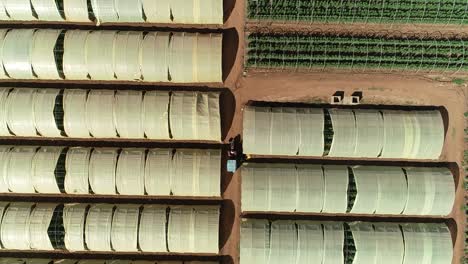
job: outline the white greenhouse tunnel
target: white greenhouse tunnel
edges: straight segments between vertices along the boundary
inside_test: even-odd
[[[153,23],[176,24],[208,24],[223,25],[223,1],[215,0],[160,0],[156,1],[148,0],[136,0],[132,1],[124,0],[40,0],[0,0],[0,20],[25,21],[84,22],[92,22],[91,17],[95,18],[94,22],[98,25],[104,23]]]
[[[439,110],[382,110],[360,109],[337,109],[247,106],[243,110],[243,147],[244,153],[254,155],[317,156],[342,157],[377,158],[426,159],[438,159],[441,154],[444,144],[445,130],[442,115]]]
[[[222,34],[208,33],[164,32],[152,32],[105,30],[69,30],[47,29],[0,29],[1,57],[3,68],[0,72],[0,79],[83,80],[160,82],[187,83],[222,83]]]
[[[80,260],[76,259],[58,259],[54,260],[50,259],[30,258],[0,258],[0,264],[219,264],[219,262],[213,261],[183,261],[151,260],[124,260],[114,259],[110,260],[102,259],[84,259]]]
[[[280,220],[271,222],[257,219],[244,219],[241,224],[240,263],[245,264],[300,263],[351,263],[355,264],[386,263],[419,263],[425,259],[424,263],[441,264],[451,263],[453,255],[452,238],[449,228],[445,224],[419,223],[378,223],[356,222],[347,223],[337,222],[325,222]]]
[[[242,186],[241,199],[242,211],[285,212],[320,213],[342,213],[392,215],[416,215],[445,216],[451,213],[455,199],[455,187],[454,176],[448,168],[442,167],[414,167],[376,166],[318,165],[306,164],[279,164],[257,163],[244,163],[241,168]]]
[[[111,204],[79,204],[21,203],[0,203],[1,216],[0,237],[2,248],[13,250],[46,250],[65,249],[71,251],[163,252],[194,253],[218,253],[219,214],[220,206],[179,206],[124,204],[115,205]]]
[[[110,138],[176,140],[184,140],[221,141],[220,92],[179,92],[157,91],[111,90],[56,89],[36,88],[0,88],[0,136],[52,137],[93,138]]]
[[[221,197],[221,149],[149,149],[127,148],[122,149],[114,148],[55,147],[19,146],[0,146],[0,164],[5,169],[0,172],[0,193],[52,193],[112,195],[194,196]]]

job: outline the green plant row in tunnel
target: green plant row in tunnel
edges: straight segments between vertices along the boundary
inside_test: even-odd
[[[248,0],[247,5],[247,10],[248,18],[252,19],[271,20],[333,22],[359,22],[404,23],[431,23],[454,24],[468,24],[468,2],[464,0],[353,0],[349,1],[337,0],[330,0],[326,1],[316,0]]]

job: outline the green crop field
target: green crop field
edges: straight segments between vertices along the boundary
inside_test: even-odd
[[[431,23],[454,24],[468,24],[468,1],[464,0],[352,0],[329,0],[325,1],[319,0],[248,0],[247,9],[248,19],[273,20],[299,21],[336,22],[365,22],[388,23]]]
[[[286,34],[275,34],[253,33],[248,36],[247,67],[278,68],[351,68],[394,69],[430,70],[468,70],[468,42],[459,39],[445,40],[400,39],[388,38],[329,36]]]

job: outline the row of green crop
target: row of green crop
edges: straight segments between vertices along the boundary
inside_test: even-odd
[[[468,24],[468,1],[464,0],[353,0],[330,0],[326,1],[316,0],[248,0],[247,11],[249,19],[316,21],[362,22],[404,23],[411,22],[434,23],[445,23]]]
[[[435,69],[468,70],[468,48],[463,40],[431,40],[409,39],[353,38],[349,37],[302,35],[280,35],[255,33],[248,36],[247,66],[252,67],[308,68],[315,67],[336,67],[402,69]]]

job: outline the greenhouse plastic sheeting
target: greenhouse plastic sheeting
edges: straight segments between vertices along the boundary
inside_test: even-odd
[[[139,234],[138,236],[140,249],[144,252],[166,252],[166,210],[167,206],[161,205],[145,205],[142,210],[141,217],[139,224]]]
[[[169,130],[169,93],[162,91],[147,91],[144,96],[143,101],[143,118],[143,126],[146,137],[150,139],[170,139]]]
[[[33,204],[31,203],[11,203],[7,209],[6,209],[1,223],[0,234],[2,245],[5,249],[10,249],[29,250],[30,248],[29,223],[31,211]]]
[[[297,185],[296,204],[296,208],[295,208],[297,212],[321,212],[322,210],[324,198],[324,179],[322,167],[319,165],[311,165],[299,164],[301,165],[296,165],[297,169],[297,179],[296,183]]]
[[[422,264],[432,264],[432,239],[430,233],[427,233],[425,229],[426,229],[425,224],[401,224],[404,240],[404,255],[403,264],[421,263]]]
[[[344,243],[344,230],[343,223],[337,222],[323,222],[324,239],[323,264],[327,264],[344,263],[344,257],[343,253]]]
[[[269,167],[268,177],[269,179],[268,189],[269,197],[269,203],[268,210],[273,211],[294,211],[296,207],[296,167],[292,164],[270,164]]]
[[[376,262],[377,246],[377,239],[375,235],[374,228],[371,223],[357,222],[349,224],[352,234],[356,251],[353,261],[353,264],[379,264]]]
[[[419,148],[413,158],[426,159],[437,159],[441,154],[443,148],[444,142],[445,132],[443,119],[440,111],[419,111],[416,115],[420,128],[420,139]]]
[[[241,169],[242,180],[241,203],[243,211],[265,211],[269,206],[269,175],[270,169],[264,164],[254,164],[244,163]]]
[[[123,149],[120,153],[118,159],[116,171],[116,187],[119,194],[130,195],[144,195],[145,192],[144,187],[145,158],[145,149]]]
[[[172,22],[171,17],[171,8],[170,6],[171,0],[161,0],[157,1],[149,0],[142,0],[143,8],[146,17],[146,21],[148,22],[157,23],[170,23]]]
[[[318,222],[316,223],[309,221],[296,221],[298,238],[297,247],[297,254],[296,263],[321,263],[323,258],[324,245],[324,241],[322,225]]]
[[[86,112],[87,90],[75,89],[64,89],[63,100],[64,115],[63,120],[65,133],[70,137],[85,138],[89,138],[90,136],[86,121]]]
[[[60,190],[56,180],[55,171],[58,160],[63,149],[63,147],[49,147],[41,147],[36,153],[33,159],[32,166],[32,182],[35,189],[39,193],[60,193]]]
[[[357,132],[354,114],[352,110],[348,109],[328,109],[331,119],[334,133],[332,142],[330,150],[327,156],[334,157],[351,157],[355,156],[356,142],[356,136]]]
[[[88,7],[87,0],[63,0],[63,5],[65,17],[67,21],[80,22],[90,22],[88,10]]]
[[[240,262],[244,264],[264,264],[268,263],[269,256],[270,240],[270,225],[267,220],[247,219],[249,220],[243,219],[241,223],[240,234]]]
[[[169,50],[169,70],[170,76],[172,81],[182,83],[188,83],[195,82],[196,70],[195,63],[196,55],[195,57],[196,51],[195,49],[197,41],[198,34],[194,33],[176,32],[171,36]]]
[[[223,2],[218,0],[207,0],[203,1],[198,1],[199,7],[197,14],[199,16],[195,16],[195,23],[206,24],[223,24]]]
[[[377,243],[376,263],[389,264],[402,263],[404,254],[404,243],[401,231],[398,224],[392,223],[374,223],[375,236]]]
[[[272,222],[271,227],[270,244],[269,259],[268,263],[273,264],[295,263],[296,261],[297,247],[298,237],[294,221],[286,221],[288,220],[280,221],[282,220]]]
[[[115,95],[114,111],[114,115],[115,125],[118,133],[120,137],[125,138],[144,138],[143,117],[142,109],[143,97],[143,91],[130,91],[117,91]]]
[[[299,150],[298,154],[301,156],[322,156],[324,152],[324,118],[323,109],[301,108],[297,108],[296,113],[300,131],[299,132]]]
[[[30,0],[2,0],[3,4],[9,16],[12,20],[22,20],[29,21],[36,20],[36,17],[33,16],[32,6]]]
[[[67,152],[65,164],[66,171],[64,185],[66,193],[87,194],[89,193],[89,167],[91,152],[91,148],[82,148],[76,147],[74,148],[70,148]]]
[[[170,195],[171,191],[171,187],[172,161],[172,149],[150,149],[148,153],[146,158],[145,171],[145,187],[147,195]]]
[[[218,34],[199,34],[197,39],[196,64],[196,68],[197,72],[196,81],[201,82],[222,82],[222,35]],[[213,0],[207,0],[203,1],[199,1],[205,3]],[[221,1],[215,0],[214,1],[221,3]]]
[[[98,25],[102,23],[111,22],[118,22],[118,16],[117,11],[115,7],[115,1],[113,0],[92,0],[91,3],[92,9],[94,13],[97,20]]]
[[[383,110],[384,132],[384,140],[381,157],[384,158],[404,158],[405,140],[406,135],[405,128],[405,112],[403,111]]]
[[[89,180],[90,186],[92,190],[95,194],[116,194],[116,186],[115,182],[116,172],[116,168],[118,153],[118,149],[110,148],[95,148],[91,154],[89,169]]]
[[[382,116],[380,112],[376,110],[353,110],[355,115],[357,132],[356,130],[356,147],[354,157],[378,157],[382,151],[382,147],[384,139],[384,129],[383,120]]]
[[[221,138],[220,123],[220,110],[219,105],[220,101],[220,97],[219,93],[197,93],[196,117],[196,121],[197,125],[195,133],[195,138],[202,140],[220,140]]]
[[[200,253],[213,253],[217,254],[219,251],[218,245],[219,231],[219,207],[215,206],[195,206],[193,214],[193,243],[193,252]]]
[[[243,152],[247,154],[271,154],[270,148],[271,140],[270,132],[271,124],[271,112],[270,108],[258,107],[246,106],[243,110]]]
[[[407,199],[407,183],[405,175],[402,169],[398,167],[377,167],[376,170],[375,175],[377,178],[377,188],[378,192],[375,210],[375,214],[401,214],[405,207]]]
[[[61,131],[58,129],[54,114],[55,105],[56,99],[60,92],[60,89],[46,89],[37,89],[34,95],[33,100],[34,121],[37,132],[42,136],[49,137],[61,137]]]
[[[0,58],[0,79],[4,79],[9,77],[6,74],[5,69],[3,64],[3,54],[0,57],[2,58],[1,60]],[[3,46],[4,40],[6,35],[8,31],[8,29],[0,29],[0,44]],[[0,20],[1,18],[1,13],[2,5],[0,5]],[[2,47],[1,51],[3,52],[3,47]],[[3,89],[5,89],[4,87]]]
[[[114,212],[112,220],[111,238],[112,248],[116,251],[123,251],[127,252],[138,251],[137,244],[138,231],[139,209],[140,205],[117,205]]]
[[[450,231],[445,224],[426,224],[426,230],[430,235],[432,242],[432,264],[436,263],[437,264],[442,264],[450,262],[452,259],[453,253],[452,240]]]
[[[60,30],[50,30],[42,29],[38,30],[34,33],[31,60],[32,67],[35,74],[39,79],[62,79],[59,75],[57,66],[56,61],[54,49],[57,42],[59,36],[62,31]]]
[[[50,21],[62,21],[63,19],[59,11],[56,0],[31,0],[31,3],[37,15],[39,20]]]
[[[91,90],[88,95],[86,106],[86,118],[87,126],[90,132],[93,137],[110,138],[117,136],[114,119],[114,104],[115,98],[113,90]]]
[[[173,22],[176,23],[180,24],[193,23],[195,20],[195,12],[199,12],[200,11],[195,9],[199,6],[195,7],[195,2],[199,2],[198,1],[188,0],[172,0],[170,3],[171,10],[171,14],[173,17]]]
[[[87,56],[87,42],[88,36],[91,31],[79,30],[70,30],[65,32],[64,42],[63,49],[63,70],[65,79],[72,80],[84,80],[88,79],[88,71],[89,73],[88,65],[86,60]]]
[[[402,214],[415,215],[448,215],[452,210],[455,198],[455,185],[452,173],[446,168],[421,168],[413,167],[411,168],[405,168],[406,172],[408,184],[408,197],[405,209]]]
[[[221,196],[221,192],[220,188],[221,184],[221,150],[210,150],[199,150],[197,157],[199,164],[198,166],[199,170],[194,172],[195,184],[196,182],[194,195],[205,196],[210,196],[217,197]],[[198,183],[198,189],[197,186],[197,181]]]
[[[30,88],[23,88],[19,89],[13,89],[10,93],[8,97],[6,102],[7,118],[7,123],[10,130],[17,136],[37,136],[34,120],[34,100],[36,89]]]
[[[140,48],[143,41],[143,32],[122,31],[117,33],[115,37],[113,48],[114,48],[114,56],[113,60],[114,64],[114,70],[116,78],[120,80],[140,80],[142,75],[140,68]],[[135,2],[139,1],[133,1],[128,3],[133,6],[136,6]],[[118,0],[116,1],[125,2],[129,0]]]
[[[85,237],[86,245],[89,250],[96,251],[111,251],[111,232],[112,218],[114,205],[104,204],[97,204],[90,207],[86,218],[85,233]]]
[[[57,204],[37,203],[33,209],[30,216],[29,231],[30,244],[30,248],[36,250],[54,250],[48,234],[48,229],[52,219]]]
[[[352,208],[350,213],[373,214],[376,208],[376,204],[378,200],[378,175],[381,171],[382,167],[368,166],[353,166],[352,169],[354,175],[356,186],[356,197]]]
[[[331,165],[323,166],[324,170],[324,203],[322,212],[327,213],[346,213],[347,205],[347,201],[348,175],[348,168],[345,166]]]
[[[8,173],[6,169],[4,168],[8,168],[9,156],[9,151],[10,151],[12,147],[10,146],[0,146],[0,193],[5,193],[9,192],[8,187],[8,178],[7,180]],[[3,211],[0,211],[0,215],[3,215]],[[1,220],[1,216],[0,216],[0,220]]]
[[[113,62],[114,60],[114,42],[118,31],[108,31],[91,31],[88,35],[86,43],[86,59],[88,71],[89,75],[92,80],[115,80],[115,75]]]
[[[292,156],[297,155],[298,151],[299,141],[298,135],[300,134],[298,122],[296,115],[296,110],[293,108],[278,107],[271,109],[271,124],[270,128],[271,140],[271,153],[274,153],[276,155],[287,155]]]
[[[33,79],[32,63],[33,41],[34,34],[36,30],[34,29],[11,29],[6,35],[4,39],[2,50],[2,55],[3,65],[5,70],[10,78],[21,79]],[[12,2],[18,0],[8,0]]]
[[[115,0],[114,5],[115,3],[115,9],[117,13],[119,22],[144,22],[143,17],[143,10],[142,1],[140,0],[129,1],[127,0]]]
[[[171,207],[170,209],[168,226],[167,235],[167,241],[169,252],[192,252],[194,246],[195,240],[193,236],[195,234],[193,233],[194,213],[193,208],[189,207]]]
[[[0,6],[0,20],[10,20],[10,18],[7,13],[5,7],[4,2],[6,1],[2,0],[2,4]]]
[[[64,241],[66,249],[72,251],[80,251],[85,250],[84,239],[85,221],[87,204],[65,204],[63,211],[63,221],[64,225],[65,233]]]
[[[9,88],[0,88],[0,136],[10,136],[11,134],[8,128],[7,121],[7,101],[8,95],[11,89]],[[1,65],[0,65],[1,68],[3,66]]]
[[[7,179],[8,187],[11,192],[20,193],[33,193],[35,192],[32,179],[32,171],[31,169],[34,157],[36,153],[36,147],[19,146],[14,148],[8,153],[9,159],[8,158]]]
[[[150,32],[146,34],[140,48],[140,56],[141,72],[143,77],[145,81],[159,82],[168,81],[169,67],[169,52],[170,32]],[[158,1],[154,3],[161,2]]]

